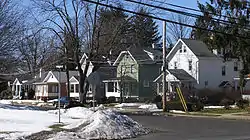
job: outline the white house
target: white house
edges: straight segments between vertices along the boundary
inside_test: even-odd
[[[225,61],[222,57],[217,54],[217,55],[208,49],[207,45],[201,41],[189,39],[179,39],[175,45],[169,53],[166,58],[168,63],[168,69],[182,69],[192,76],[196,81],[196,84],[193,86],[197,89],[207,88],[214,89],[218,89],[222,82],[223,83],[227,83],[224,81],[228,81],[229,83],[233,83],[233,78],[237,77],[239,74],[239,70],[241,70],[242,66],[239,60],[237,59],[230,59]]]

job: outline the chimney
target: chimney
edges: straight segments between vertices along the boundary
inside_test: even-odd
[[[40,68],[39,74],[39,78],[43,77],[42,76],[42,69]]]

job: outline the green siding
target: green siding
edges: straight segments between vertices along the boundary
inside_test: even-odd
[[[130,89],[130,93],[128,93],[128,95],[133,96],[138,96],[139,94],[139,98],[152,98],[156,92],[156,88],[154,83],[152,82],[159,76],[160,72],[160,69],[162,65],[163,64],[138,64],[132,59],[130,55],[126,54],[128,55],[124,55],[124,56],[119,63],[118,67],[117,68],[117,77],[128,76],[136,80],[138,82],[134,82],[131,86],[131,83],[127,84],[126,89],[127,91],[128,87]],[[144,87],[144,80],[148,81],[149,83],[149,87]],[[133,65],[134,69],[133,68],[133,73],[131,73],[131,65]],[[123,74],[121,71],[123,68]],[[126,95],[125,91],[124,94],[125,95]]]
[[[160,69],[162,65],[163,64],[145,64],[143,65],[144,64],[140,65],[139,70],[140,68],[139,79],[140,79],[139,82],[139,88],[140,86],[139,91],[140,91],[139,94],[140,97],[153,97],[155,93],[156,95],[156,90],[155,83],[152,82],[158,77],[160,73]],[[149,87],[144,87],[144,81],[148,81],[149,83]]]
[[[138,84],[138,77],[139,79],[138,72],[138,68],[139,68],[137,64],[131,57],[129,54],[126,54],[121,60],[117,68],[117,77],[122,77],[127,76],[132,78],[136,80],[136,82],[130,83],[124,82],[124,91],[123,95],[138,96],[139,91]],[[128,93],[127,95],[126,90],[129,89],[130,93]],[[131,71],[131,65],[132,67],[132,74]]]

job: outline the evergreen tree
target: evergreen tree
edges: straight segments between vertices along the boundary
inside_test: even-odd
[[[98,13],[97,26],[98,26],[96,32],[96,44],[100,47],[97,47],[99,53],[97,54],[102,54],[108,57],[110,57],[109,55],[116,57],[120,54],[119,53],[127,47],[126,41],[127,37],[127,31],[129,27],[128,16],[122,11],[114,9],[105,8],[101,8]]]
[[[151,47],[153,43],[158,44],[161,38],[161,36],[159,36],[158,27],[158,26],[155,21],[151,18],[145,16],[137,15],[133,17],[132,21],[131,19],[130,37],[131,43],[136,47],[143,47],[141,48],[147,47]],[[143,14],[146,15],[151,15],[145,9],[141,8],[138,12]]]
[[[193,37],[202,40],[206,43],[212,48],[216,48],[218,49],[223,48],[223,50],[232,53],[232,55],[237,56],[240,58],[243,64],[243,70],[240,71],[240,86],[242,90],[246,82],[244,80],[244,76],[249,73],[250,53],[250,39],[242,38],[243,37],[248,37],[250,33],[249,26],[249,20],[250,8],[249,10],[250,3],[245,0],[241,1],[231,0],[211,0],[210,3],[206,3],[205,5],[198,3],[199,9],[203,12],[203,16],[197,19],[195,25],[203,28],[210,29],[222,32],[222,33],[214,33],[202,30],[196,29],[193,30]],[[218,20],[214,20],[213,18],[225,20],[228,22],[224,23]],[[221,34],[223,33],[227,33],[232,35]]]

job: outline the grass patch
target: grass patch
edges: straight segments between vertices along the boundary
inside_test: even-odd
[[[118,103],[111,103],[107,104],[103,104],[103,106],[108,107],[115,107],[113,106],[118,105]]]
[[[55,124],[48,127],[55,131],[61,131],[65,129],[62,128],[60,128],[66,125],[64,124]]]
[[[205,109],[197,113],[207,113],[220,114],[224,114],[237,113],[246,112],[249,110],[247,109],[239,109],[235,108],[231,109],[218,108],[216,109]]]

